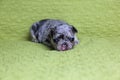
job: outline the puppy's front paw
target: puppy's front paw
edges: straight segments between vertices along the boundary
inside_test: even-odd
[[[76,40],[74,41],[74,45],[76,45],[80,42],[77,40]]]
[[[38,40],[36,39],[32,39],[32,41],[38,43]]]

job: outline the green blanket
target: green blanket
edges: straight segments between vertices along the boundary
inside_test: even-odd
[[[120,80],[120,0],[1,0],[0,3],[0,80]],[[79,31],[77,35],[80,41],[80,42],[74,49],[67,51],[60,51],[52,50],[44,45],[32,42],[29,39],[29,29],[32,24],[37,21],[46,18],[59,19],[67,22],[75,26]]]

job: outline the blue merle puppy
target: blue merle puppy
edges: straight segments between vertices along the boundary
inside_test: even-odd
[[[57,50],[62,51],[69,50],[73,48],[77,43],[78,45],[78,40],[75,34],[76,33],[78,32],[76,28],[63,21],[59,20],[49,19],[46,19],[42,20],[33,24],[30,30],[31,35],[32,39],[33,42],[42,43],[50,47],[52,47]]]

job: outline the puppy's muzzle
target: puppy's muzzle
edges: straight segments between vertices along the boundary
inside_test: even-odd
[[[68,50],[68,44],[67,43],[63,43],[61,46],[61,50],[63,51]]]

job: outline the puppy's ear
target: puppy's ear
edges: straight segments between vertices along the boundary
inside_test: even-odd
[[[72,27],[72,31],[75,33],[79,32],[78,31],[73,25]]]

